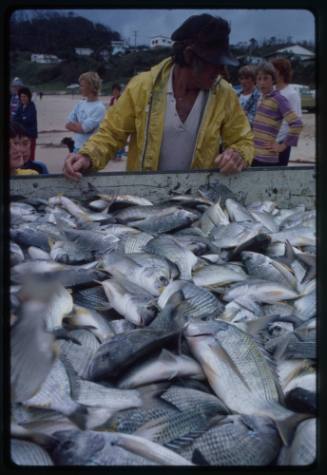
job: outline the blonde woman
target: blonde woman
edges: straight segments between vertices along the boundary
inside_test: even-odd
[[[102,80],[96,72],[87,72],[80,75],[79,80],[81,95],[85,98],[78,103],[68,117],[65,126],[67,130],[74,132],[74,152],[78,151],[82,146],[97,129],[105,114],[105,105],[97,98],[100,92]]]

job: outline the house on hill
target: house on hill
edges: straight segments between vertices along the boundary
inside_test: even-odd
[[[112,55],[115,55],[120,53],[124,53],[130,48],[125,40],[118,40],[116,41],[111,41],[112,53]]]
[[[89,48],[85,48],[81,47],[79,48],[75,48],[75,53],[80,56],[89,56],[93,53],[93,49]]]
[[[264,56],[268,59],[273,57],[286,55],[286,56],[303,61],[314,60],[315,58],[315,53],[299,45],[291,45],[274,51]]]
[[[150,42],[150,48],[167,47],[171,47],[173,43],[173,41],[169,38],[165,36],[161,35],[159,35],[154,37],[153,37]]]
[[[57,64],[61,62],[62,60],[57,57],[59,56],[47,54],[31,54],[31,62],[33,62],[41,64]]]

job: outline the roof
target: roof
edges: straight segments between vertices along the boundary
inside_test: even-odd
[[[314,57],[315,55],[313,52],[299,45],[293,45],[291,46],[285,47],[277,50],[276,52],[280,53],[285,52],[289,52],[295,55],[307,56]]]

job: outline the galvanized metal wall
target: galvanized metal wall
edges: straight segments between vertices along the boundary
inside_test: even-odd
[[[279,206],[288,207],[303,204],[308,208],[315,208],[315,198],[316,192],[314,167],[299,167],[273,168],[244,170],[241,174],[228,177],[221,175],[217,172],[204,171],[188,173],[100,173],[83,177],[79,183],[69,181],[61,175],[13,177],[10,181],[10,192],[14,195],[30,196],[47,198],[59,193],[74,198],[80,198],[89,188],[89,184],[94,186],[100,193],[117,194],[136,194],[156,202],[166,199],[171,192],[183,193],[188,192],[195,193],[200,185],[213,183],[217,181],[229,187],[245,203],[261,200],[269,199],[277,202]]]

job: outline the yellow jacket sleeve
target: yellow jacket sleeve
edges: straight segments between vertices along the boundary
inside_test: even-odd
[[[231,96],[229,102],[226,101],[226,115],[222,127],[222,136],[224,149],[231,148],[238,151],[245,161],[247,165],[251,165],[255,153],[253,140],[254,136],[247,118],[240,105],[237,95],[231,91]]]
[[[135,128],[135,112],[133,103],[130,92],[130,85],[134,83],[132,79],[124,92],[115,105],[108,110],[105,117],[101,123],[97,132],[93,135],[90,138],[79,151],[80,154],[88,156],[92,163],[92,170],[98,170],[103,169],[107,164],[109,160],[113,158],[118,150],[125,146],[128,136],[134,132]]]

